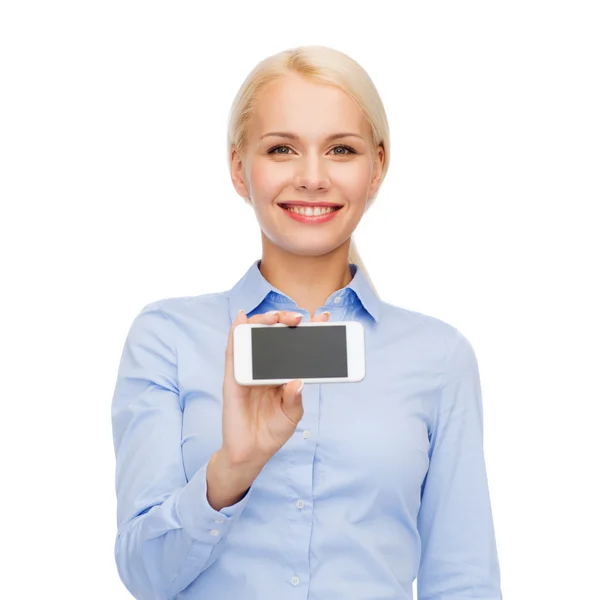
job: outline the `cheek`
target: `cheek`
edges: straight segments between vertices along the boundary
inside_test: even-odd
[[[289,180],[290,175],[284,165],[279,164],[275,164],[269,161],[256,161],[253,165],[250,171],[250,176],[251,184],[254,194],[258,197],[268,196],[273,193],[277,193],[277,190]]]
[[[361,197],[368,190],[371,174],[371,170],[368,165],[360,164],[353,165],[347,164],[345,165],[337,165],[338,168],[332,169],[330,173],[331,183],[337,188],[343,191],[346,196],[350,198],[355,197]]]

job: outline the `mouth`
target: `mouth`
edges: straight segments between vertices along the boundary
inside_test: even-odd
[[[317,204],[289,203],[282,203],[278,205],[295,221],[306,223],[320,223],[330,221],[344,207],[330,203]]]

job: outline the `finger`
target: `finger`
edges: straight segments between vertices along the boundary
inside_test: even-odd
[[[304,383],[302,380],[294,380],[287,383],[283,389],[282,404],[282,409],[290,420],[297,424],[301,419],[303,415],[302,390]]]
[[[267,313],[255,315],[249,319],[249,323],[263,323],[267,324],[282,323],[288,325],[297,325],[301,320],[303,315],[297,312],[282,310],[275,310]]]
[[[303,316],[302,313],[291,311],[279,311],[280,313],[279,318],[279,322],[283,323],[287,325],[296,325],[301,322]]]
[[[278,322],[280,315],[281,311],[274,311],[276,310],[265,313],[262,313],[254,315],[248,319],[248,322],[253,324],[257,323],[261,324],[272,324]]]
[[[326,311],[316,316],[314,316],[311,320],[311,321],[316,322],[321,322],[328,321],[331,315],[330,311]]]

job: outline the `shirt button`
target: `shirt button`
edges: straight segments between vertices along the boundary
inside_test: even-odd
[[[215,523],[219,524],[223,524],[225,522],[224,519],[220,518],[216,518],[218,519],[215,519]]]
[[[211,529],[213,530],[210,530],[210,535],[214,536],[218,536],[219,535],[219,531],[215,529]]]
[[[293,576],[291,579],[291,581],[292,585],[297,586],[300,582],[300,580],[298,576]]]
[[[302,509],[304,506],[304,501],[302,500],[298,500],[296,503],[296,507],[300,509]]]
[[[341,302],[341,298],[342,297],[338,296],[334,298],[334,302],[335,304],[339,304]]]
[[[311,432],[309,430],[305,430],[304,432],[303,430],[302,436],[304,439],[308,439],[311,435]]]

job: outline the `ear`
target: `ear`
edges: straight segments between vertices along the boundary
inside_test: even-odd
[[[249,191],[244,179],[244,165],[242,157],[236,148],[232,147],[230,155],[230,172],[233,185],[239,195],[246,199],[250,197]]]
[[[377,148],[373,167],[373,171],[369,191],[369,197],[373,196],[377,191],[379,187],[381,180],[383,170],[383,166],[385,159],[385,152],[383,146],[379,145]]]

